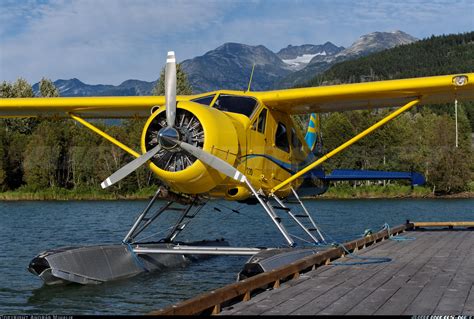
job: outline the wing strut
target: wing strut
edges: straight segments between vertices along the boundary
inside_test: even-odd
[[[420,102],[420,98],[419,98],[406,104],[395,111],[372,126],[368,128],[351,139],[309,165],[278,185],[271,190],[271,194],[273,194],[284,186],[292,182],[316,167],[325,161],[348,147],[362,138],[373,132],[375,130],[392,120],[402,113],[408,110]]]
[[[69,115],[71,118],[85,126],[92,131],[103,137],[114,144],[127,152],[137,158],[141,156],[142,155],[138,153],[124,144],[119,141],[106,133],[88,122],[81,118],[73,114],[69,113]]]

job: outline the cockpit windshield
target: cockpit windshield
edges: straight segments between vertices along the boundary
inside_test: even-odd
[[[200,97],[192,100],[190,101],[194,102],[205,105],[209,106],[214,98],[215,94],[211,95],[207,95],[209,96]]]
[[[242,114],[248,117],[250,117],[256,108],[258,103],[254,98],[242,96],[230,95],[224,94],[220,94],[213,106],[214,107],[222,111]]]

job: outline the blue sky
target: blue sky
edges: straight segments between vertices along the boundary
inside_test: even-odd
[[[22,76],[32,83],[39,81],[43,76],[53,80],[77,77],[86,83],[118,84],[127,79],[156,80],[164,63],[167,51],[175,49],[178,61],[203,54],[226,42],[238,42],[253,45],[261,44],[276,52],[287,45],[318,44],[328,41],[347,47],[361,35],[376,31],[388,31],[401,30],[421,39],[434,35],[474,31],[474,0],[409,0],[405,1],[381,0],[173,0],[0,0],[0,80],[12,81]]]

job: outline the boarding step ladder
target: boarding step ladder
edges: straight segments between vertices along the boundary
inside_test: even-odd
[[[276,214],[275,210],[280,210],[288,214],[300,227],[316,244],[325,243],[325,239],[320,230],[296,192],[293,188],[291,188],[292,192],[301,208],[301,210],[297,213],[293,212],[294,209],[286,206],[281,199],[280,199],[274,194],[265,201],[267,205],[274,215],[278,222],[281,222],[281,218]],[[276,205],[272,205],[271,198],[275,199]]]
[[[186,226],[189,221],[194,218],[204,205],[195,201],[190,202],[189,204],[183,204],[173,201],[169,201],[153,213],[150,213],[153,206],[160,194],[161,190],[159,189],[155,194],[141,214],[137,218],[135,222],[123,240],[123,243],[129,244],[130,243],[134,243],[137,236],[141,233],[162,214],[166,212],[176,212],[181,213],[174,225],[165,237],[159,241],[163,242],[172,242]],[[176,207],[177,204],[181,207]]]

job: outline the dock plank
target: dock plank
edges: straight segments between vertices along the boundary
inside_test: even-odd
[[[399,272],[401,267],[397,267],[393,264],[389,264],[384,269],[368,280],[361,286],[357,287],[350,292],[322,311],[317,314],[322,315],[342,315],[348,312],[371,294],[378,288]],[[417,245],[405,245],[406,249],[401,252],[401,257],[393,254],[392,258],[400,265],[405,265],[413,260],[415,257],[416,252],[421,252],[424,248],[424,242],[418,238]],[[387,292],[392,294],[396,291],[392,290],[387,290]],[[406,253],[406,250],[410,250],[413,254]]]
[[[332,265],[323,266],[307,273],[300,275],[299,279],[284,283],[281,287],[256,296],[249,301],[241,303],[238,307],[224,308],[222,314],[242,314],[242,310],[250,314],[260,314],[284,302],[294,302],[292,297],[307,292],[308,288],[303,282],[316,278],[317,283],[312,282],[309,286],[316,286],[318,290],[312,292],[313,294],[322,293],[334,286],[340,284],[339,280],[334,282],[334,278],[351,277],[359,271],[356,267],[336,267]],[[398,244],[393,241],[386,241],[371,246],[361,251],[359,251],[360,255],[364,255],[371,254],[374,250],[377,251],[376,256],[380,257],[386,255],[390,250],[378,249],[383,243],[387,248]],[[291,292],[286,292],[289,287],[294,287]],[[367,267],[372,267],[376,268],[379,265],[371,265]],[[300,301],[295,301],[296,304]]]
[[[346,313],[350,315],[365,315],[374,313],[390,298],[401,288],[421,264],[425,262],[437,248],[433,245],[430,248],[430,244],[435,244],[436,245],[443,242],[443,238],[438,238],[431,236],[427,236],[420,244],[413,249],[402,259],[397,261],[397,260],[388,267],[387,272],[382,274],[380,278],[372,283],[370,295],[368,295],[355,306]],[[423,259],[419,257],[423,255]]]
[[[425,253],[411,263],[405,268],[397,286],[401,287],[373,314],[378,315],[387,315],[395,313],[403,313],[411,302],[416,298],[423,288],[437,273],[436,265],[440,260],[435,256],[448,256],[449,252],[452,248],[453,243],[457,243],[463,238],[457,233],[453,232],[451,233],[441,233],[439,234],[442,241],[439,247],[433,243],[431,247],[426,249]]]
[[[284,283],[279,287],[262,293],[254,297],[249,301],[236,304],[224,309],[220,314],[227,315],[355,315],[384,315],[409,314],[414,315],[449,314],[474,315],[474,231],[447,230],[415,231],[402,234],[408,237],[417,237],[412,241],[395,241],[387,240],[375,244],[355,253],[362,256],[391,257],[393,262],[385,263],[344,266],[327,265],[300,275],[298,279]],[[360,260],[349,258],[342,258],[337,261],[351,262]]]
[[[435,277],[426,284],[418,295],[407,308],[404,314],[417,314],[428,315],[433,314],[440,301],[454,278],[459,269],[462,265],[466,258],[466,255],[460,256],[459,252],[465,249],[469,249],[465,245],[470,245],[472,242],[471,234],[461,237],[461,242],[456,241],[452,243],[452,248],[447,257],[434,256],[445,260],[439,260],[439,268],[434,270],[436,272]]]
[[[474,263],[474,238],[473,240],[474,234],[470,234],[471,238],[470,242],[468,243],[469,247],[459,249],[456,255],[463,254],[465,258],[450,284],[445,291],[434,312],[437,315],[461,315],[465,306],[471,288],[474,282],[474,270],[472,266]]]
[[[425,251],[427,241],[423,241],[417,246],[413,246],[413,248],[401,258],[394,258],[390,264],[388,264],[384,270],[366,282],[365,282],[363,286],[357,287],[351,292],[344,296],[333,305],[318,314],[323,314],[327,315],[331,314],[344,314],[350,311],[350,308],[356,307],[366,298],[372,294],[381,287],[383,287],[377,295],[379,302],[383,302],[388,297],[392,295],[397,291],[399,286],[403,285],[405,281],[403,270],[407,268],[419,255],[423,251]],[[372,312],[377,308],[373,306],[373,310],[364,307],[359,314],[368,314]]]
[[[356,276],[362,271],[367,275],[371,275],[370,271],[376,272],[385,268],[386,264],[365,264],[367,265],[349,266],[323,266],[332,268],[333,275],[329,277],[325,277],[332,273],[328,271],[320,272],[311,272],[310,277],[312,280],[306,285],[298,285],[299,290],[289,289],[282,289],[282,287],[268,294],[266,300],[262,300],[256,308],[260,308],[256,313],[269,314],[284,314],[289,313],[303,306],[309,301],[323,294],[327,300],[326,292],[342,284],[355,286],[350,280],[355,281],[361,279]],[[411,248],[407,245],[394,241],[385,241],[379,243],[359,252],[358,255],[367,255],[379,257],[383,257],[390,253],[402,256],[407,253]],[[240,311],[234,311],[235,314],[251,313],[256,314],[255,309],[249,309],[252,307],[246,303],[243,303],[238,306],[245,308]],[[343,292],[348,290],[339,286],[336,291]],[[266,304],[268,311],[264,311],[262,304]],[[395,250],[387,248],[389,247],[402,247]],[[419,232],[420,238],[426,235]],[[422,244],[421,239],[416,244]],[[313,273],[317,273],[316,277]],[[277,293],[277,298],[274,297]]]
[[[316,314],[321,312],[325,308],[331,305],[332,303],[328,303],[325,297],[329,296],[325,295],[317,299],[313,300],[300,309],[299,309],[293,314]],[[356,286],[350,287],[352,289],[340,291],[339,298],[334,301],[334,304],[338,300],[344,297],[344,295],[348,293],[352,290],[360,286],[365,286],[368,280],[373,279],[373,274],[368,273],[366,269],[358,275],[358,278],[364,279],[360,281],[355,281]],[[384,268],[391,267],[396,264],[392,259],[392,263],[381,264]],[[323,314],[333,314],[333,311],[327,311]]]
[[[472,284],[467,298],[463,308],[462,314],[467,315],[474,315],[474,285]]]

